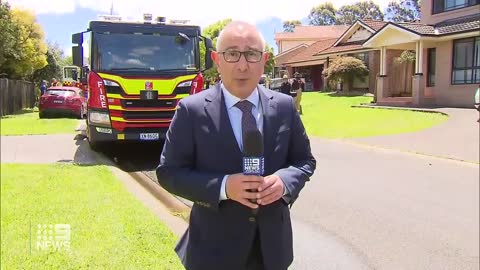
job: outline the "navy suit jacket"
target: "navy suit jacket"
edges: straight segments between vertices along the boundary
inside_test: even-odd
[[[311,153],[309,140],[291,97],[286,95],[269,90],[259,85],[258,88],[263,110],[263,129],[265,168],[265,175],[278,174],[285,184],[289,194],[286,199],[281,199],[271,204],[260,207],[257,214],[253,215],[251,209],[232,200],[219,201],[221,185],[224,175],[242,172],[242,153],[235,138],[230,122],[220,84],[217,84],[211,88],[186,98],[180,101],[166,137],[165,143],[156,172],[160,185],[170,192],[195,202],[191,211],[189,228],[180,240],[176,248],[177,253],[187,270],[244,269],[254,238],[257,227],[260,237],[264,264],[267,270],[286,269],[293,260],[292,233],[289,205],[293,203],[315,169],[316,162]]]

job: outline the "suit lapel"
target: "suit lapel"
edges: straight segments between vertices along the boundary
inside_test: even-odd
[[[260,99],[262,103],[263,115],[263,130],[264,152],[264,156],[267,157],[273,152],[274,142],[275,136],[276,134],[274,126],[274,116],[276,115],[277,107],[277,102],[273,99],[273,95],[272,95],[265,90],[265,88],[259,86],[258,88],[260,96]]]
[[[214,90],[205,98],[205,109],[212,123],[218,137],[217,139],[219,144],[223,144],[228,150],[229,153],[234,153],[241,156],[242,154],[235,137],[228,114],[225,103],[221,88],[220,83],[218,83],[214,86]]]

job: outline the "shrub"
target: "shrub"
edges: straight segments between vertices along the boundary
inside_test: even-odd
[[[365,80],[365,76],[368,75],[368,70],[363,61],[354,57],[346,56],[348,57],[340,57],[334,60],[330,63],[328,68],[324,69],[323,74],[329,81],[340,82],[344,82],[350,84],[356,76],[363,81]]]

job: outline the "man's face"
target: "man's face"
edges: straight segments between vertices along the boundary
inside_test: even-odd
[[[244,27],[240,26],[229,29],[224,33],[221,48],[217,48],[217,52],[212,52],[212,57],[217,66],[217,68],[222,77],[222,81],[227,89],[233,92],[234,94],[243,98],[249,95],[256,87],[264,70],[265,63],[268,59],[268,54],[263,54],[262,42],[260,37],[254,28]]]

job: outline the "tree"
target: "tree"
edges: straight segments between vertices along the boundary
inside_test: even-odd
[[[212,38],[214,50],[216,47],[216,42],[219,35],[221,31],[226,25],[232,21],[232,19],[225,19],[216,22],[208,26],[202,31],[202,35],[211,39]],[[215,66],[210,69],[209,69],[204,72],[204,77],[209,80],[213,82],[218,75],[218,72]],[[205,58],[206,51],[204,46],[201,46],[200,53],[201,57],[202,61]],[[200,62],[202,62],[202,70],[205,66],[203,61]]]
[[[49,81],[53,78],[59,80],[63,77],[62,75],[63,67],[65,66],[63,63],[65,58],[63,51],[57,43],[51,42],[47,42],[47,48],[48,46],[47,55],[47,65],[44,67],[34,72],[31,80],[35,82],[40,82],[41,80],[45,80]]]
[[[385,16],[387,21],[400,22],[411,22],[420,20],[421,14],[421,10],[420,8],[421,4],[421,0],[400,0],[400,2],[396,1],[391,1],[388,5]]]
[[[56,78],[58,80],[62,75],[61,68],[57,61],[55,54],[51,52],[53,51],[48,50],[47,53],[47,62],[48,64],[44,67],[34,72],[32,77],[31,80],[37,83],[38,83],[42,80],[50,81],[52,78]]]
[[[336,13],[337,11],[331,2],[326,2],[326,3],[318,5],[318,6],[312,8],[309,15],[308,14],[309,24],[312,25],[332,25],[336,23]]]
[[[228,24],[233,20],[229,18],[230,19],[224,19],[216,22],[206,27],[202,32],[203,35],[212,39],[212,40],[217,38],[222,30],[224,29],[227,24]]]
[[[283,26],[284,32],[293,32],[295,27],[302,24],[301,21],[297,20],[292,20],[288,21],[288,20],[283,22]]]
[[[16,38],[19,34],[19,29],[18,25],[14,23],[12,19],[10,7],[8,3],[0,3],[0,23],[1,27],[0,36],[0,73],[14,74],[13,73],[12,67],[7,67],[6,62],[10,59],[18,59],[19,57],[17,50],[18,39]]]
[[[363,81],[368,74],[368,70],[363,61],[359,59],[354,57],[347,56],[337,58],[330,63],[328,68],[324,69],[323,74],[329,81],[337,82],[343,82],[346,89],[343,90],[350,90],[354,78],[358,78]]]
[[[384,16],[379,6],[372,1],[368,0],[369,1],[361,1],[351,5],[345,5],[340,8],[337,12],[337,18],[336,23],[339,24],[351,25],[357,20],[362,19],[383,20]]]
[[[416,60],[416,56],[414,51],[408,50],[406,50],[402,52],[400,56],[395,58],[394,61],[397,63],[401,63],[399,64],[406,63],[410,63],[415,61]]]
[[[36,21],[35,15],[30,11],[18,9],[14,9],[10,11],[11,21],[17,27],[15,39],[16,39],[14,48],[15,52],[7,57],[2,64],[2,70],[6,70],[12,78],[24,79],[32,75],[34,71],[42,68],[47,65],[47,47],[44,40],[44,33],[40,25]]]
[[[62,59],[61,58],[60,65],[61,67],[68,66],[72,66],[73,64],[73,58],[70,54],[70,56],[67,56]]]
[[[269,54],[269,59],[266,64],[264,69],[264,73],[266,74],[270,74],[273,73],[274,67],[275,65],[274,52],[273,48],[266,44],[265,52],[268,54]]]

